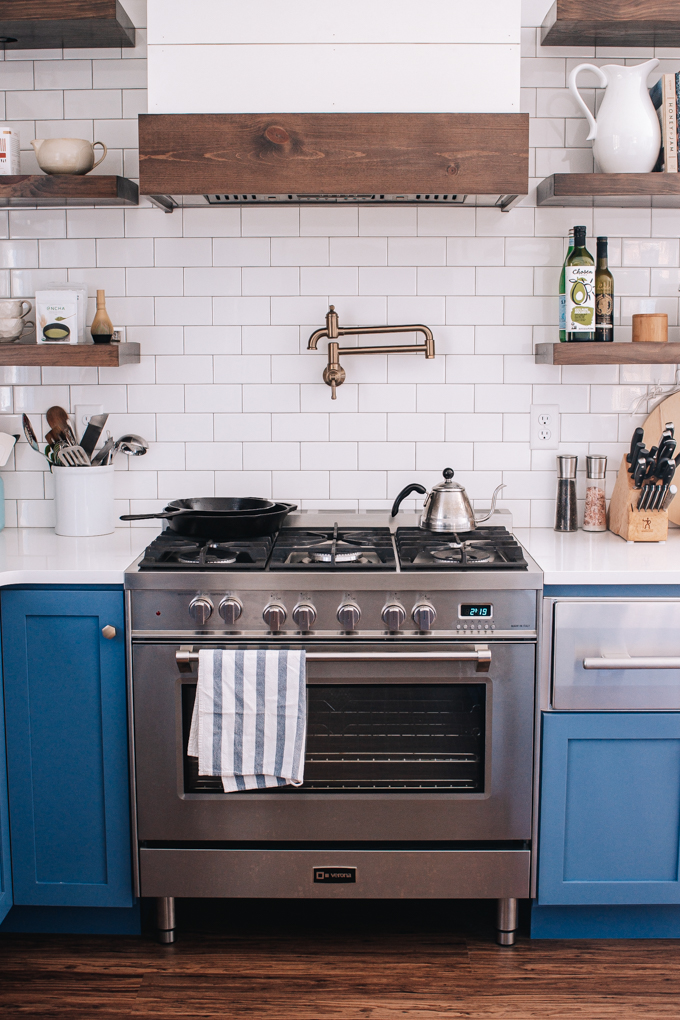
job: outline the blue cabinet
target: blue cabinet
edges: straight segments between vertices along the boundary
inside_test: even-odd
[[[129,907],[132,903],[123,598],[123,591],[99,590],[9,590],[2,593],[2,636],[14,904],[91,907]],[[109,624],[117,629],[114,639],[105,639],[101,630]]]
[[[544,713],[543,724],[538,885],[538,905],[680,904],[680,712],[584,713]]]
[[[5,746],[5,730],[2,686],[0,682],[0,922],[4,919],[12,905],[11,859],[10,854],[9,819]]]

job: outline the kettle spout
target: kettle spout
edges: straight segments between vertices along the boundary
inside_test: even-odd
[[[43,139],[35,139],[30,142],[37,156],[41,147],[45,140]]]
[[[492,497],[491,506],[488,512],[480,517],[475,514],[475,524],[483,523],[491,518],[495,510],[497,498],[502,489],[506,487],[506,483],[501,483],[494,491]]]

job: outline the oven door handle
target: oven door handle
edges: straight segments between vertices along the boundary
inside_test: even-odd
[[[583,659],[583,668],[587,670],[611,670],[634,669],[680,669],[680,657],[674,656],[659,656],[631,657],[624,656],[620,657],[591,657]]]
[[[319,662],[402,662],[408,661],[417,662],[437,661],[442,662],[476,662],[476,672],[488,672],[491,664],[492,654],[488,646],[480,645],[469,651],[433,652],[402,651],[398,652],[364,652],[360,651],[344,652],[307,652],[306,657],[308,661]],[[198,652],[194,652],[193,647],[182,647],[175,653],[179,672],[190,673],[199,658]]]

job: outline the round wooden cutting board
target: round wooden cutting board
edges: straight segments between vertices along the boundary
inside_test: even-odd
[[[675,433],[679,444],[675,454],[680,453],[680,392],[669,396],[656,406],[649,414],[644,424],[644,443],[648,450],[658,444],[666,422],[673,422],[675,426]],[[673,524],[680,525],[680,494],[671,503],[668,509],[668,518]],[[680,477],[680,470],[674,480],[674,484],[678,484]]]

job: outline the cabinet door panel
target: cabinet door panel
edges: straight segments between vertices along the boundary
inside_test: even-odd
[[[10,840],[5,742],[5,727],[2,683],[0,683],[0,923],[12,907],[12,890]]]
[[[680,713],[578,713],[544,714],[543,732],[539,861],[539,904],[575,904],[680,903],[679,849],[680,845]]]
[[[15,903],[31,905],[97,906],[131,906],[129,812],[123,606],[122,591],[11,591],[2,593],[2,623],[8,731],[8,762]],[[116,637],[107,641],[100,632],[107,623],[116,627]]]

